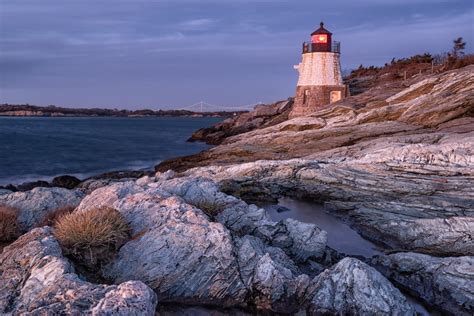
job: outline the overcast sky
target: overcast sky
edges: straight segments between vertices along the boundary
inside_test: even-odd
[[[437,53],[449,50],[455,37],[462,36],[467,42],[467,51],[473,52],[474,40],[473,32],[474,8],[471,0],[186,0],[0,0],[0,102],[83,107],[133,108],[179,108],[201,101],[227,106],[279,100],[294,95],[297,73],[292,67],[301,60],[301,45],[323,20],[326,26],[342,44],[342,67],[346,70],[360,65],[381,65],[392,59],[426,52]]]

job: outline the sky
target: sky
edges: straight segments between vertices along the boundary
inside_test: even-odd
[[[174,0],[0,0],[0,103],[131,109],[147,108],[156,109],[183,108],[200,101],[222,106],[240,106],[262,102],[267,103],[294,96],[298,73],[292,67],[301,60],[301,45],[319,25],[321,20],[332,33],[335,40],[341,41],[341,57],[343,70],[353,69],[359,65],[383,65],[394,57],[399,58],[426,52],[435,54],[451,50],[453,38],[463,36],[467,44],[467,52],[474,52],[474,0]]]

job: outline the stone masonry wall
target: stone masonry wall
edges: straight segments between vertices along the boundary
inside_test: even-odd
[[[334,102],[348,96],[348,89],[343,83],[341,71],[340,56],[338,53],[326,52],[319,52],[315,53],[309,53],[303,54],[302,61],[299,65],[295,66],[299,73],[299,79],[293,108],[289,116],[290,118],[305,115],[313,112],[323,106]],[[332,92],[334,94],[332,99],[331,97]]]
[[[344,85],[337,86],[298,86],[297,88],[295,100],[292,111],[289,116],[291,118],[305,115],[314,112],[319,108],[332,102],[330,97],[332,91],[339,91],[341,94],[341,98],[347,97],[348,92],[348,88]]]

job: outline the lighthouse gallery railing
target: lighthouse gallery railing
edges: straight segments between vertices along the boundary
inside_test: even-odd
[[[316,46],[311,42],[304,42],[303,45],[303,53],[322,52],[322,50],[318,50]],[[338,41],[333,41],[332,43],[330,52],[337,53],[341,53],[341,43]]]

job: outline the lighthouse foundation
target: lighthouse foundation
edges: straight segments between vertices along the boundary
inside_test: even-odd
[[[296,92],[293,108],[290,114],[290,118],[306,115],[316,111],[323,106],[336,102],[348,96],[349,94],[348,87],[345,85],[330,85],[325,86],[298,86]]]

